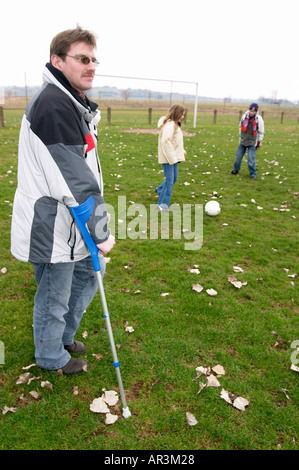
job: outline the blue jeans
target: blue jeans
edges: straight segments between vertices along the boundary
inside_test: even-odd
[[[248,149],[248,169],[251,177],[256,177],[256,150],[255,146],[251,146],[247,147],[241,144],[240,144],[237,150],[235,159],[234,168],[235,171],[239,172],[241,167],[242,160],[246,152],[246,149]]]
[[[37,263],[33,265],[36,283],[38,285],[34,300],[33,323],[36,362],[39,367],[51,370],[56,370],[65,366],[71,358],[70,354],[64,349],[64,345],[69,345],[73,344],[76,331],[79,326],[84,312],[91,302],[98,288],[96,274],[93,268],[91,256],[77,262],[50,264]],[[105,261],[102,255],[99,255],[102,277],[105,270]]]
[[[159,186],[158,186],[156,190],[159,196],[158,205],[164,207],[164,208],[169,207],[172,193],[173,186],[177,180],[178,176],[178,162],[172,165],[168,164],[162,164],[163,168],[165,179],[163,183]]]

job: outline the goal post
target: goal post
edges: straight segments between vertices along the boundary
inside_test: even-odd
[[[122,79],[139,80],[148,81],[167,82],[171,84],[172,87],[172,83],[178,83],[191,84],[195,86],[195,93],[194,108],[194,112],[193,127],[196,128],[197,118],[198,93],[198,82],[194,82],[177,80],[168,80],[164,79],[133,77],[125,76],[107,75],[99,74],[95,74],[95,76],[100,77],[113,78]]]

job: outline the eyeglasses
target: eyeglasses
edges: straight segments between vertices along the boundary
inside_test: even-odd
[[[88,65],[91,61],[96,68],[99,64],[99,61],[95,58],[90,58],[86,56],[77,57],[79,56],[74,56],[67,54],[62,54],[69,57],[74,58],[81,61],[84,65]]]

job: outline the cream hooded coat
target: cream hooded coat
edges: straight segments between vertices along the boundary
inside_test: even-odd
[[[160,130],[158,142],[158,162],[161,164],[168,164],[172,165],[179,162],[185,161],[185,152],[183,144],[183,134],[181,129],[179,126],[176,130],[174,121],[169,121],[162,127],[165,116],[162,116],[158,122],[158,127]]]

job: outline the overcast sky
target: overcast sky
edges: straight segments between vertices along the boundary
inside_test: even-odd
[[[41,85],[44,64],[49,61],[49,45],[53,37],[60,31],[80,25],[95,32],[98,38],[97,56],[101,63],[97,70],[97,74],[193,82],[197,82],[199,96],[257,99],[262,96],[299,101],[298,15],[298,0],[171,0],[90,0],[86,1],[52,0],[48,2],[37,0],[2,1],[0,34],[1,54],[0,86],[17,85],[24,86],[26,73],[27,85]],[[94,86],[108,85],[123,88],[150,88],[154,90],[169,90],[170,82],[165,82],[109,79],[104,77],[96,77]],[[173,83],[173,92],[194,93],[195,85]]]

